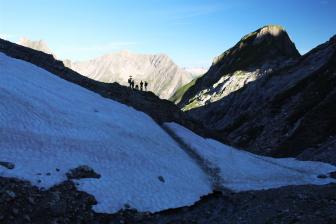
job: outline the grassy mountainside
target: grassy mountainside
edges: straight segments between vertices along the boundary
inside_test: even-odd
[[[176,104],[178,104],[181,100],[186,91],[190,88],[195,84],[197,79],[193,79],[192,81],[181,87],[177,90],[169,100]]]

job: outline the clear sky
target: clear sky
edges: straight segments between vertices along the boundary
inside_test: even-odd
[[[22,36],[35,40],[44,39],[58,57],[79,60],[92,58],[107,53],[124,49],[140,53],[167,53],[179,66],[188,67],[210,66],[214,56],[218,55],[235,44],[242,36],[267,24],[278,24],[284,26],[300,52],[305,53],[317,45],[326,41],[332,36],[336,34],[336,0],[202,0],[91,0],[0,0],[0,37],[16,42]]]

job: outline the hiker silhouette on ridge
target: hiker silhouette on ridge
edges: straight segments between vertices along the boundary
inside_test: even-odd
[[[128,80],[129,87],[132,88],[132,76],[130,76]]]
[[[145,91],[147,91],[148,82],[146,80],[144,84],[145,88]]]
[[[142,80],[141,79],[140,85],[140,89],[142,92],[143,88],[143,84],[144,84]]]

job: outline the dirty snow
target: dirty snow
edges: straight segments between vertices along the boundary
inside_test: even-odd
[[[323,179],[316,177],[321,174],[328,175],[328,173],[336,170],[336,167],[322,162],[300,161],[290,158],[283,158],[279,159],[257,155],[230,147],[212,139],[205,139],[199,136],[187,129],[175,123],[168,123],[164,125],[175,133],[185,144],[189,145],[191,149],[198,154],[208,162],[210,166],[219,168],[223,187],[236,191],[257,190],[273,188],[290,185],[313,184],[325,184],[336,181],[334,179],[329,178]]]

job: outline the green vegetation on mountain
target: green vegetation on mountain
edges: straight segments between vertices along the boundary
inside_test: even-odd
[[[194,85],[197,79],[196,77],[195,79],[194,79],[190,82],[179,88],[169,100],[175,103],[175,104],[179,103],[182,98],[184,94],[188,89]]]

